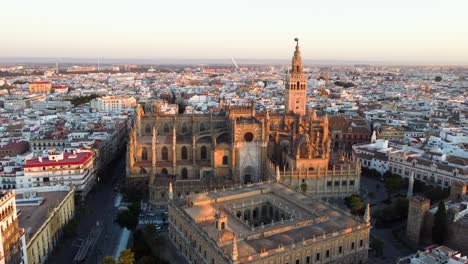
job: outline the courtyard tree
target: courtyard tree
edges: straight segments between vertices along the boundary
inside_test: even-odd
[[[384,183],[389,195],[390,195],[399,191],[402,187],[404,183],[402,179],[399,175],[392,174],[391,176],[388,176],[384,178]]]
[[[133,252],[129,249],[126,249],[122,251],[119,257],[119,261],[117,262],[120,264],[134,264],[135,262],[135,257]]]
[[[306,193],[308,189],[308,187],[307,183],[302,183],[300,186],[300,187],[302,191],[302,192]]]
[[[112,256],[105,256],[102,261],[101,264],[117,264],[117,260]]]
[[[345,198],[345,202],[348,207],[351,211],[352,213],[357,214],[363,207],[363,202],[361,198],[358,194],[353,194],[350,196]]]

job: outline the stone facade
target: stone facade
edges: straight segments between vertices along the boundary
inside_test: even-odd
[[[290,74],[287,80],[286,109],[285,113],[267,112],[255,112],[254,103],[242,106],[230,106],[225,102],[221,102],[221,112],[206,114],[169,114],[161,109],[154,100],[148,101],[144,106],[138,105],[136,111],[136,118],[130,133],[127,162],[127,178],[130,183],[142,182],[148,185],[150,202],[158,206],[164,206],[167,201],[167,193],[169,182],[173,183],[174,193],[176,197],[237,185],[260,182],[280,177],[282,182],[299,187],[304,183],[308,185],[307,192],[319,196],[333,197],[350,195],[359,189],[359,166],[345,158],[331,155],[328,121],[328,116],[318,116],[315,111],[305,109],[307,99],[306,92],[306,79],[302,72],[302,65],[299,46],[296,45]]]
[[[169,237],[189,263],[336,263],[367,263],[370,225],[368,216],[361,220],[330,205],[280,183],[260,183],[241,188],[232,188],[188,196],[184,199],[169,201]],[[368,207],[365,215],[369,215]]]
[[[408,239],[418,244],[420,240],[420,231],[424,224],[424,218],[425,214],[429,208],[430,202],[428,199],[421,196],[417,196],[410,199],[409,204],[409,208],[407,222],[406,237],[407,235]]]
[[[444,245],[446,245],[456,249],[464,254],[468,254],[468,199],[466,191],[467,184],[462,182],[454,182],[454,187],[456,188],[451,189],[450,197],[452,197],[456,200],[449,200],[445,201],[445,205],[447,212],[447,231],[444,240]],[[413,197],[410,201],[406,234],[407,234],[408,239],[415,243],[431,243],[432,233],[432,229],[434,221],[434,216],[438,208],[437,204],[430,206],[430,203],[428,199],[420,197]]]

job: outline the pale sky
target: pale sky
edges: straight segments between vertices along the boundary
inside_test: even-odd
[[[304,60],[339,60],[442,63],[468,64],[468,0],[394,0],[390,1],[368,0],[323,0],[319,1],[305,0],[288,1],[264,0],[125,0],[5,0],[1,2],[0,23],[0,57],[38,57],[117,58],[222,59],[226,58],[273,59],[291,59],[295,36],[299,38]]]

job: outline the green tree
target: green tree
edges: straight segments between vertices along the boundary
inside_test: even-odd
[[[403,181],[401,177],[397,175],[392,175],[392,176],[384,178],[384,183],[387,190],[389,194],[392,194],[398,192],[402,187],[404,182]]]
[[[434,217],[434,221],[432,229],[432,242],[436,244],[442,245],[444,241],[444,236],[447,228],[446,227],[447,216],[446,213],[445,203],[444,201],[440,201],[438,205],[438,208],[436,213]]]
[[[129,209],[124,211],[119,212],[117,216],[116,221],[121,227],[124,227],[130,230],[133,230],[138,224],[138,220],[140,212],[140,204],[138,203],[132,203],[129,207]]]
[[[118,263],[121,264],[134,264],[135,262],[135,258],[134,253],[130,250],[132,249],[126,249],[122,251],[119,257]]]
[[[378,239],[373,239],[370,244],[369,246],[371,247],[374,252],[375,256],[383,256],[384,242],[382,240]]]
[[[361,198],[358,194],[353,194],[350,196],[345,198],[345,204],[350,208],[351,212],[355,214],[357,213],[361,210],[363,206],[363,202]]]
[[[117,216],[116,221],[121,227],[124,227],[130,230],[133,230],[138,224],[138,217],[134,215],[129,211],[131,210],[126,210],[124,211],[120,211]]]
[[[140,264],[152,264],[157,263],[157,260],[152,256],[143,256],[139,261]]]
[[[101,264],[117,264],[117,260],[112,256],[105,256],[102,261]]]
[[[394,174],[390,173],[392,172],[388,170],[389,171],[386,171],[383,175],[384,179],[388,177],[390,177]]]
[[[306,193],[308,189],[308,187],[307,183],[302,183],[300,187],[302,191],[302,192]]]
[[[437,82],[438,82],[442,81],[442,77],[440,76],[436,76],[434,80]]]

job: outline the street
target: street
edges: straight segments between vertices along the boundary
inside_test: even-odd
[[[108,175],[101,177],[100,181],[89,194],[84,203],[84,213],[79,219],[75,237],[69,238],[62,238],[60,243],[47,259],[46,263],[55,264],[72,263],[80,247],[88,237],[91,231],[98,227],[103,229],[95,243],[95,247],[90,248],[86,254],[86,259],[83,263],[93,264],[100,263],[104,256],[114,256],[117,247],[121,236],[122,229],[114,220],[118,210],[114,205],[117,194],[113,189],[118,180],[125,178],[125,155],[121,154],[109,167]]]

